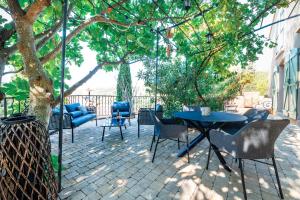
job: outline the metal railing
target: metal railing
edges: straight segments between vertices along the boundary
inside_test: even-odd
[[[111,115],[111,106],[116,100],[116,96],[108,95],[72,95],[65,98],[65,104],[76,103],[80,103],[81,105],[88,106],[95,106],[97,109],[97,116],[107,116]],[[154,97],[150,96],[133,96],[132,101],[132,112],[137,113],[140,108],[149,108],[154,106]]]
[[[103,117],[111,115],[111,106],[116,99],[116,96],[110,95],[71,95],[65,98],[65,104],[75,103],[79,103],[85,106],[95,106],[97,110],[97,116],[99,117],[103,116]],[[4,117],[9,116],[13,114],[23,112],[27,108],[29,100],[18,100],[13,97],[7,97],[1,101],[0,106],[0,117]],[[154,96],[133,96],[131,104],[132,104],[132,112],[137,113],[140,108],[150,108],[154,106]]]

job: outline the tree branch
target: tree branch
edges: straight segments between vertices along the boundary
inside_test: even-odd
[[[51,5],[51,0],[35,0],[34,3],[32,3],[28,9],[26,14],[25,16],[29,22],[33,24],[38,17],[41,12],[47,7]]]
[[[268,6],[266,5],[264,10],[259,13],[256,17],[251,20],[248,26],[250,26],[258,20],[267,12],[277,5],[279,5],[281,2],[281,0],[278,0],[276,1],[270,5]],[[289,3],[291,3],[296,0],[293,0]]]
[[[10,13],[11,11],[11,16],[15,19],[22,17],[25,15],[25,12],[21,7],[18,1],[19,0],[7,0],[7,2],[9,7]]]
[[[0,9],[1,9],[7,13],[7,14],[11,15],[10,10],[8,8],[1,5],[0,4]]]
[[[131,51],[129,52],[127,52],[120,60],[116,61],[108,61],[102,62],[91,70],[91,71],[80,80],[64,92],[65,96],[69,96],[70,95],[79,87],[87,81],[94,75],[95,75],[98,70],[103,68],[103,66],[108,65],[118,65],[126,62],[125,60],[128,55],[134,53]],[[58,104],[60,100],[58,96],[52,103],[52,106],[54,106]]]
[[[62,19],[60,20],[50,29],[48,29],[47,33],[43,36],[41,40],[37,43],[36,48],[39,49],[47,43],[56,33],[60,28],[62,25],[62,21],[63,23]],[[72,5],[74,4],[70,4],[68,9],[67,16],[68,18],[74,6]]]
[[[129,0],[121,0],[121,1],[114,4],[110,6],[112,9],[116,8],[127,2]],[[107,10],[105,10],[100,13],[102,14],[106,14],[110,11]]]
[[[196,79],[194,82],[194,83],[197,94],[200,100],[205,104],[207,103],[203,96],[202,95],[199,89],[198,84]]]
[[[9,74],[15,74],[20,72],[24,70],[23,66],[22,68],[18,69],[19,70],[5,72],[4,71],[3,76]]]
[[[89,19],[80,25],[76,28],[67,36],[66,40],[66,44],[67,44],[84,29],[88,26],[94,23],[108,23],[118,25],[124,27],[128,27],[134,25],[141,25],[137,22],[138,23],[127,24],[119,22],[115,20],[108,19],[102,16],[98,15]],[[57,54],[61,51],[62,47],[62,43],[60,42],[56,48],[46,55],[40,58],[41,63],[44,64],[50,60],[56,57]]]

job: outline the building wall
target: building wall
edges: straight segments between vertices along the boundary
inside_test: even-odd
[[[278,113],[282,113],[283,109],[284,93],[283,80],[284,82],[284,73],[285,63],[287,62],[286,58],[289,54],[291,49],[300,48],[300,17],[296,17],[296,18],[288,20],[284,22],[276,24],[271,27],[270,35],[270,39],[278,44],[273,50],[273,55],[271,67],[271,80],[272,87],[274,84],[273,72],[277,70],[279,78],[277,79],[278,83],[278,95],[276,99],[275,105],[277,105],[274,111]],[[295,1],[295,3],[293,3],[287,8],[277,10],[273,17],[273,22],[280,20],[299,13],[300,9],[300,1],[297,5]],[[300,98],[299,85],[298,87],[298,95],[297,110],[298,112],[297,119],[300,120]],[[300,82],[300,75],[298,70],[298,79]]]

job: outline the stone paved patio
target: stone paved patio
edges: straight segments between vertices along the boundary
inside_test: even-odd
[[[151,163],[152,154],[149,150],[153,127],[144,125],[141,129],[141,137],[137,139],[137,124],[134,120],[132,124],[124,133],[124,141],[121,140],[118,128],[113,128],[108,131],[103,142],[101,142],[101,135],[102,129],[92,122],[75,129],[75,142],[71,144],[71,135],[69,130],[64,130],[63,149],[63,163],[64,169],[62,183],[63,189],[60,195],[61,199],[88,199],[92,200],[101,199],[136,199],[140,200],[147,199],[243,199],[242,188],[237,165],[229,155],[225,157],[234,172],[229,173],[223,169],[214,154],[208,171],[204,169],[207,157],[208,143],[204,141],[197,145],[191,152],[191,161],[188,165],[186,157],[177,158],[177,143],[173,141],[167,141],[159,145],[155,162]],[[300,127],[290,125],[278,139],[276,145],[276,159],[285,199],[300,199]],[[249,199],[279,199],[276,187],[276,181],[273,168],[253,161],[245,161],[246,186]],[[54,134],[51,138],[53,153],[57,153],[57,146],[58,136]],[[191,133],[192,137],[198,133]]]

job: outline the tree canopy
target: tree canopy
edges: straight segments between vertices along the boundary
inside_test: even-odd
[[[244,66],[257,59],[257,55],[262,52],[263,46],[273,46],[272,42],[258,35],[254,31],[264,17],[281,7],[287,6],[292,0],[271,0],[259,1],[221,0],[201,1],[191,0],[191,8],[186,8],[181,0],[154,1],[150,0],[91,0],[87,1],[71,0],[68,10],[67,53],[67,63],[73,63],[80,66],[84,59],[81,51],[83,42],[87,43],[89,48],[97,52],[97,66],[74,85],[66,88],[66,94],[68,95],[94,75],[96,71],[102,68],[109,70],[120,64],[134,62],[138,60],[155,59],[155,53],[156,29],[162,30],[181,22],[181,26],[164,31],[160,31],[159,60],[164,60],[184,57],[183,61],[188,63],[190,80],[194,85],[194,90],[199,98],[205,101],[201,90],[203,77],[207,74],[218,76],[227,76],[229,66],[234,65]],[[61,38],[62,14],[62,0],[41,0],[37,1],[21,0],[0,0],[0,9],[12,17],[13,21],[7,21],[4,17],[0,17],[0,81],[5,72],[5,64],[11,64],[15,69],[12,73],[19,72],[20,77],[29,81],[30,111],[34,113],[39,117],[48,116],[50,108],[58,103],[57,92],[61,56],[60,52],[62,47]],[[207,36],[211,36],[212,40],[207,43]],[[68,72],[66,78],[71,78]]]

